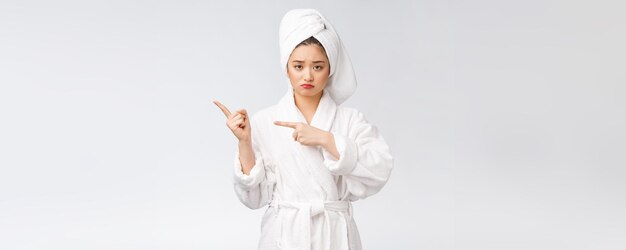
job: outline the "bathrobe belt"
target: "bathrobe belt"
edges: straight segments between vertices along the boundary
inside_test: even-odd
[[[325,249],[337,249],[338,246],[334,246],[330,235],[331,231],[328,211],[347,212],[349,217],[346,220],[346,232],[349,234],[345,236],[347,241],[350,234],[352,233],[350,229],[350,224],[352,220],[352,206],[350,201],[313,201],[308,203],[300,202],[294,202],[278,200],[272,200],[268,205],[276,210],[276,216],[279,209],[296,209],[297,214],[296,219],[298,221],[300,234],[301,239],[297,239],[298,244],[304,247],[303,249],[309,250],[311,246],[311,218],[319,214],[324,213],[325,225],[324,231],[326,235],[326,239],[328,244]],[[293,238],[298,236],[292,235],[299,232],[284,232],[282,229],[282,221],[280,220],[281,216],[279,216],[278,224],[280,228],[277,243],[282,249],[281,240],[284,236],[294,240]],[[284,235],[284,233],[292,234],[291,235]]]

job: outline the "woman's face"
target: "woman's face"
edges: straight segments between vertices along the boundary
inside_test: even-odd
[[[328,81],[330,70],[330,66],[326,55],[323,49],[319,45],[312,44],[308,45],[301,45],[294,49],[289,58],[287,65],[287,73],[295,94],[308,97],[313,97],[321,94]]]

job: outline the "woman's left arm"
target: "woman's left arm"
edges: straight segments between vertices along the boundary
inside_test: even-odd
[[[357,111],[355,115],[351,120],[348,133],[344,135],[336,133],[332,133],[331,142],[327,142],[322,146],[325,166],[335,175],[341,175],[343,179],[342,187],[346,189],[342,192],[346,199],[353,200],[361,199],[374,194],[381,190],[386,183],[393,167],[393,159],[388,145],[375,126],[367,121],[361,112]]]
[[[369,124],[361,112],[357,110],[350,121],[348,135],[324,131],[301,122],[274,121],[275,125],[287,127],[294,129],[292,136],[297,141],[304,145],[311,146],[319,146],[322,150],[325,165],[333,175],[340,175],[343,179],[341,185],[344,190],[340,190],[340,195],[345,195],[342,199],[357,200],[377,193],[386,183],[393,167],[393,159],[387,144],[374,125]]]

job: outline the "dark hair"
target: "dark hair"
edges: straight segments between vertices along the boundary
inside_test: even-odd
[[[299,43],[295,48],[296,48],[302,45],[309,45],[314,44],[319,46],[319,48],[320,46],[326,55],[326,53],[324,46],[317,40],[317,39],[312,36]]]

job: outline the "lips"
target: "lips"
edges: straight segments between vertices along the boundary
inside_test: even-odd
[[[314,86],[310,84],[302,84],[300,85],[302,88],[309,89],[314,88]]]

